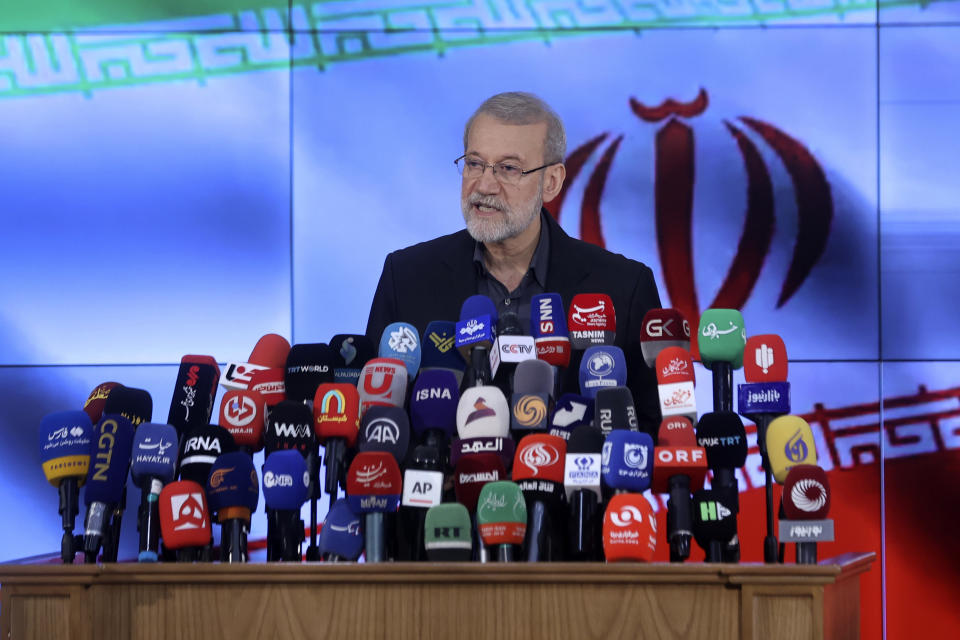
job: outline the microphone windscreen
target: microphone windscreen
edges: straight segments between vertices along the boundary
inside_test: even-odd
[[[178,438],[176,430],[173,426],[165,424],[149,423],[143,423],[136,430],[133,440],[133,457],[131,469],[131,475],[135,485],[141,488],[145,488],[145,483],[151,478],[156,478],[165,484],[171,482],[175,476],[178,450]]]
[[[356,334],[336,334],[330,341],[330,346],[334,353],[334,383],[349,383],[356,386],[363,366],[370,360],[376,356],[375,346],[371,339],[364,335]]]
[[[330,508],[325,518],[318,542],[319,549],[322,554],[331,554],[350,561],[356,561],[362,552],[364,545],[360,519],[351,509],[346,498],[337,499]]]
[[[495,304],[487,295],[477,294],[469,297],[462,303],[459,320],[467,320],[481,316],[489,316],[494,326],[498,321],[498,313]]]
[[[573,492],[579,490],[586,490],[594,492],[601,501],[601,474],[602,458],[601,454],[604,438],[599,429],[591,426],[581,426],[573,431],[567,444],[567,450],[564,471],[564,486],[569,500]]]
[[[266,508],[281,510],[299,510],[308,497],[309,475],[306,462],[302,455],[294,450],[279,450],[271,453],[267,456],[263,465],[263,492]]]
[[[566,315],[561,296],[557,293],[545,293],[532,296],[531,301],[531,316],[530,335],[536,339],[545,338],[561,338],[569,340],[569,333],[566,321]]]
[[[512,476],[514,481],[528,480],[533,479],[550,481],[555,483],[562,484],[564,479],[564,468],[567,445],[566,441],[559,437],[546,434],[532,434],[526,436],[519,441],[513,463]]]
[[[414,379],[421,365],[421,347],[419,335],[415,327],[411,324],[404,322],[393,322],[384,329],[379,346],[379,357],[392,358],[400,360],[405,364],[409,379]]]
[[[579,376],[581,394],[590,398],[595,398],[598,390],[602,388],[620,386],[625,386],[627,379],[627,368],[623,350],[616,346],[604,346],[591,346],[585,351],[581,361]]]
[[[783,496],[784,515],[791,520],[821,520],[826,518],[830,509],[830,489],[827,474],[823,469],[815,465],[798,465],[791,468],[784,483]]]
[[[286,399],[301,402],[313,400],[318,386],[325,383],[333,382],[333,371],[335,360],[335,354],[328,344],[321,343],[306,343],[292,346],[287,356],[284,381]]]
[[[122,498],[131,456],[134,433],[134,427],[130,420],[118,414],[107,414],[93,427],[92,434],[91,460],[86,479],[85,496],[85,503],[99,502],[113,504],[119,503]]]
[[[405,459],[409,447],[410,437],[410,429],[409,420],[406,413],[400,407],[372,406],[364,414],[360,423],[358,450],[362,452],[371,451],[377,451],[389,453],[399,463]]]
[[[550,410],[552,401],[549,394],[541,393],[514,393],[511,398],[511,421],[510,428],[515,431],[539,431],[546,432],[550,426]]]
[[[689,323],[677,309],[651,309],[645,314],[641,324],[641,335],[640,339],[642,355],[648,367],[654,367],[659,352],[668,347],[675,346],[690,351],[690,330]]]
[[[102,416],[105,403],[111,389],[121,385],[117,382],[103,382],[93,389],[84,403],[83,409],[90,418],[91,425],[97,423]]]
[[[553,367],[542,359],[527,359],[518,364],[514,373],[513,386],[513,394],[539,394],[552,395],[554,387],[554,374]]]
[[[655,447],[654,452],[655,459],[653,473],[652,489],[654,493],[668,493],[670,489],[670,479],[676,476],[687,476],[688,480],[689,490],[694,491],[702,488],[708,467],[706,453],[704,448],[694,445],[664,445]]]
[[[507,470],[511,467],[515,449],[515,443],[510,437],[480,437],[464,439],[453,438],[451,443],[450,458],[450,465],[455,467],[462,456],[468,456],[473,454],[490,453],[497,455]]]
[[[622,386],[599,389],[596,394],[594,409],[596,424],[605,436],[613,430],[622,429],[633,431],[638,431],[639,427],[632,394],[629,388]]]
[[[692,423],[688,418],[681,416],[674,416],[663,419],[658,430],[658,443],[663,446],[697,446],[696,434]]]
[[[450,436],[456,433],[456,413],[460,395],[455,374],[449,370],[435,369],[421,371],[414,384],[409,406],[411,426],[415,434],[420,435],[429,430],[440,430]]]
[[[660,352],[656,359],[655,368],[658,384],[662,385],[676,383],[689,382],[695,384],[695,374],[690,352],[679,347],[667,347]]]
[[[483,543],[487,545],[514,544],[522,544],[526,533],[527,512],[525,499],[518,485],[509,481],[489,482],[483,486],[478,500],[477,513],[478,530]]]
[[[217,457],[225,453],[235,451],[236,445],[229,431],[218,425],[204,425],[193,429],[181,439],[181,449],[179,457],[179,472],[181,480],[190,480],[205,487],[210,469]]]
[[[211,356],[199,355],[186,355],[182,357],[168,414],[167,423],[175,427],[179,436],[196,426],[202,426],[210,422],[220,375],[218,363]]]
[[[781,337],[775,334],[754,335],[747,339],[744,349],[744,376],[747,383],[770,382],[783,382],[787,381],[788,361],[785,345]]]
[[[80,410],[69,410],[48,414],[41,419],[38,435],[41,462],[46,479],[54,486],[59,486],[63,479],[74,478],[83,484],[89,470],[93,426],[87,412]]]
[[[505,311],[500,317],[497,323],[496,331],[498,336],[516,336],[523,335],[523,332],[518,314],[513,311]]]
[[[103,415],[121,415],[132,423],[133,427],[152,420],[152,411],[153,407],[151,395],[145,390],[118,385],[110,390],[109,394],[104,404]]]
[[[406,366],[402,361],[391,358],[373,358],[364,366],[360,375],[359,384],[360,409],[361,415],[371,406],[380,405],[402,407],[405,401],[408,378]]]
[[[268,368],[281,368],[285,366],[291,346],[287,339],[277,334],[269,333],[261,337],[253,348],[247,361],[248,363]]]
[[[246,389],[250,388],[253,374],[258,371],[262,371],[268,369],[268,367],[242,362],[226,362],[224,373],[219,383],[226,389],[233,390]]]
[[[211,539],[211,524],[203,488],[198,483],[191,481],[175,481],[163,487],[160,494],[158,503],[161,533],[165,547],[172,550],[188,547],[198,547],[207,545]]]
[[[507,479],[507,474],[503,463],[498,455],[491,453],[478,453],[460,457],[455,466],[453,475],[456,500],[465,506],[471,513],[475,511],[481,490],[487,483]]]
[[[267,455],[277,450],[294,449],[300,452],[302,456],[306,457],[314,450],[316,443],[313,426],[314,422],[313,414],[308,406],[302,403],[291,400],[285,400],[272,408],[266,420],[264,435],[265,451]]]
[[[644,496],[636,493],[615,494],[611,499],[604,514],[603,527],[603,545],[605,558],[608,562],[621,561],[632,561],[651,562],[655,553],[657,537],[656,519],[651,506]]]
[[[601,471],[604,484],[611,489],[637,493],[641,493],[650,487],[652,479],[654,445],[651,436],[647,433],[622,430],[614,430],[608,434],[602,448]]]
[[[470,561],[472,548],[471,521],[469,513],[464,505],[457,503],[446,503],[433,506],[426,512],[424,528],[424,544],[429,561],[456,562]]]
[[[567,454],[577,454],[581,453],[594,454],[601,454],[604,441],[604,435],[598,428],[588,425],[582,425],[573,430],[570,438],[566,443],[566,448]]]
[[[569,432],[581,425],[589,425],[593,424],[595,402],[592,398],[570,393],[562,395],[557,400],[551,422],[551,428],[556,429],[562,429]]]
[[[399,508],[402,490],[402,478],[396,459],[389,453],[381,451],[359,452],[354,458],[348,470],[346,491],[351,510],[357,514],[378,512],[383,513],[393,513]]]
[[[578,294],[573,297],[569,311],[568,324],[571,343],[574,349],[583,350],[595,345],[613,345],[616,335],[616,316],[613,302],[608,294]]]
[[[727,544],[737,533],[736,507],[726,501],[730,498],[725,492],[711,489],[707,490],[700,489],[693,494],[692,510],[693,514],[693,535],[699,546],[707,552],[711,542],[715,541]]]
[[[245,447],[253,453],[263,448],[264,421],[266,408],[266,404],[262,395],[258,392],[247,389],[232,389],[222,396],[218,423],[230,432],[238,446]]]
[[[706,450],[708,465],[711,469],[718,469],[722,468],[733,469],[741,467],[745,464],[747,453],[746,433],[741,419],[736,413],[725,411],[704,414],[699,420],[697,428],[697,443]]]
[[[314,431],[317,439],[322,445],[330,438],[343,438],[348,448],[355,448],[359,426],[360,399],[358,390],[354,385],[347,383],[326,383],[320,385],[317,389],[313,405]]]
[[[261,394],[267,406],[271,407],[286,399],[285,390],[285,368],[271,368],[253,372],[250,376],[250,380],[248,388]]]
[[[456,339],[455,322],[449,321],[433,321],[428,324],[423,332],[421,362],[421,369],[446,369],[452,371],[458,371],[462,373],[466,366],[465,362],[461,354],[455,347]]]
[[[456,416],[457,432],[461,438],[492,437],[505,437],[509,435],[510,410],[503,392],[495,386],[485,385],[465,389],[459,398]]]
[[[219,456],[211,467],[206,486],[211,511],[217,514],[221,522],[232,518],[249,519],[250,513],[256,510],[259,500],[259,482],[251,456],[239,451],[235,451]]]
[[[778,483],[784,483],[791,468],[798,465],[817,465],[817,453],[813,433],[808,423],[801,417],[790,415],[776,417],[769,425],[766,434],[766,449],[773,476]]]
[[[706,309],[701,316],[697,341],[701,361],[708,369],[712,369],[713,362],[728,362],[734,370],[743,366],[743,358],[746,336],[743,317],[740,311],[733,309]]]

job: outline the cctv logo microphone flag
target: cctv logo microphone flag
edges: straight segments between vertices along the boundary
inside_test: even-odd
[[[79,488],[85,481],[90,466],[91,438],[93,427],[89,416],[85,411],[73,410],[47,414],[41,421],[38,433],[41,461],[44,474],[48,482],[59,490],[59,510],[62,520],[63,535],[61,543],[61,559],[66,564],[73,563],[77,546],[73,533],[79,509]]]
[[[352,511],[346,498],[342,498],[335,501],[328,511],[320,536],[319,543],[320,552],[323,560],[328,562],[349,561],[356,561],[362,552],[364,545],[360,517]]]
[[[567,444],[564,469],[564,487],[570,514],[567,531],[569,559],[589,561],[598,559],[597,554],[596,541],[600,536],[600,525],[602,496],[601,491],[601,454],[604,436],[600,430],[591,426],[585,425],[575,428]]]
[[[616,346],[591,346],[584,352],[579,371],[579,378],[581,394],[594,400],[599,389],[626,385],[627,369],[623,350]]]
[[[798,465],[817,465],[817,453],[813,433],[808,423],[800,417],[791,415],[786,415],[775,418],[768,427],[766,436],[766,445],[772,473],[777,483],[783,484],[791,468]]]
[[[210,516],[203,487],[192,481],[176,481],[168,484],[162,489],[158,501],[158,508],[162,538],[165,548],[176,551],[178,561],[195,561],[198,549],[207,546],[212,538]]]
[[[419,442],[435,447],[443,460],[449,459],[449,443],[456,430],[456,413],[460,395],[458,382],[452,371],[441,369],[421,370],[415,382],[409,404],[409,411],[411,427]]]
[[[219,366],[213,357],[204,355],[186,355],[182,357],[166,423],[175,427],[179,437],[194,427],[209,424],[213,410],[215,397],[220,376]]]
[[[657,537],[656,518],[650,505],[644,496],[636,493],[624,493],[612,496],[604,515],[602,532],[604,554],[608,562],[625,561],[651,562],[655,553]]]
[[[560,294],[554,293],[545,293],[532,296],[531,301],[531,322],[530,333],[533,337],[538,358],[555,367],[565,368],[569,365],[571,356],[571,343],[566,322],[566,315]]]
[[[111,389],[104,403],[103,415],[120,415],[130,421],[131,425],[136,428],[139,424],[152,421],[153,409],[152,396],[145,390],[118,385]]]
[[[783,517],[778,524],[782,542],[796,542],[796,564],[817,564],[817,542],[834,541],[834,521],[826,518],[830,508],[830,489],[827,474],[822,468],[814,465],[798,465],[791,468],[785,480],[783,494]]]
[[[333,371],[336,359],[333,351],[328,344],[321,343],[307,343],[292,345],[287,357],[284,381],[286,399],[298,402],[313,401],[318,385],[333,382]]]
[[[528,562],[558,559],[562,552],[559,543],[555,542],[559,533],[553,523],[556,519],[563,493],[564,468],[567,444],[562,438],[545,434],[532,434],[524,437],[518,444],[513,464],[512,475],[529,505],[526,546]]]
[[[449,371],[456,376],[458,389],[462,381],[466,363],[456,346],[456,323],[449,321],[431,321],[424,330],[421,342],[421,372],[438,369]]]
[[[472,551],[471,521],[470,515],[464,505],[457,503],[446,503],[433,506],[426,512],[424,531],[424,544],[428,559],[433,562],[464,562],[470,560]]]
[[[584,425],[592,425],[594,417],[594,400],[580,395],[569,393],[560,396],[556,403],[552,417],[549,431],[550,435],[556,435],[568,440],[572,432],[576,427]]]
[[[578,294],[573,297],[569,310],[568,323],[571,343],[574,350],[583,350],[595,345],[613,345],[616,335],[616,316],[613,302],[608,294]]]
[[[623,430],[613,430],[607,436],[601,451],[601,472],[603,483],[616,493],[642,493],[651,487],[653,467],[654,447],[652,438],[648,433]]]
[[[164,485],[169,483],[175,478],[178,448],[178,438],[176,430],[173,426],[165,424],[143,423],[136,430],[133,440],[131,474],[134,484],[141,489],[141,499],[138,516],[139,546],[138,562],[156,562],[158,558],[160,532],[159,511],[159,495]]]
[[[306,461],[296,450],[276,450],[267,456],[263,466],[263,494],[268,516],[274,518],[273,540],[268,540],[268,561],[301,561],[301,544],[304,540],[304,524],[300,517],[301,508],[308,498],[310,479]]]
[[[479,534],[483,544],[497,547],[499,562],[513,562],[513,546],[522,544],[526,535],[527,512],[524,496],[518,485],[509,481],[489,482],[483,486],[478,499],[477,516]]]
[[[647,366],[653,368],[660,352],[664,349],[671,347],[681,348],[689,352],[691,344],[689,323],[677,309],[651,309],[645,314],[641,324],[641,334],[640,341],[642,355]]]
[[[664,417],[677,416],[684,416],[695,422],[697,417],[695,389],[695,377],[691,355],[680,347],[667,347],[658,354],[654,367],[657,378],[661,413]]]
[[[668,493],[667,514],[667,539],[670,546],[670,561],[682,562],[689,558],[692,533],[692,517],[691,492],[702,489],[707,469],[706,450],[697,445],[696,437],[692,423],[686,417],[673,417],[662,420],[658,434],[659,446],[655,447],[652,489],[654,493]]]
[[[381,562],[385,560],[385,547],[383,518],[385,513],[395,513],[401,501],[402,485],[400,470],[395,457],[386,451],[369,451],[358,453],[351,464],[347,476],[347,495],[350,507],[354,513],[364,514],[364,530],[366,561],[371,562]]]
[[[262,395],[258,392],[246,389],[231,389],[222,396],[218,423],[230,432],[236,444],[251,455],[263,448],[264,423],[266,404]]]
[[[127,474],[130,462],[134,433],[134,427],[130,420],[120,415],[109,414],[104,416],[92,431],[91,459],[85,483],[84,499],[87,506],[86,523],[83,544],[86,563],[95,562],[102,543],[105,562],[118,541],[114,538],[119,536],[119,527],[112,526],[111,517],[124,498]]]
[[[363,368],[360,376],[359,385],[360,411],[361,415],[371,406],[390,406],[403,407],[405,402],[408,377],[406,366],[402,361],[391,358],[373,358]]]
[[[376,356],[376,349],[371,339],[364,335],[358,334],[337,334],[330,340],[329,344],[334,354],[334,360],[333,383],[349,383],[356,387],[363,367],[367,362]]]
[[[379,346],[379,357],[392,358],[400,360],[405,364],[408,374],[408,379],[414,379],[421,365],[421,348],[419,334],[414,326],[405,322],[393,322],[384,329]]]
[[[743,357],[746,338],[743,316],[737,309],[707,309],[701,314],[697,343],[702,364],[712,372],[713,380],[713,411],[732,411],[732,370],[743,367]]]
[[[594,410],[596,425],[604,436],[608,434],[615,429],[624,429],[632,431],[638,431],[639,427],[632,394],[628,388],[623,386],[599,389],[596,395]]]
[[[348,383],[324,383],[317,388],[313,404],[314,431],[317,439],[324,447],[326,475],[324,489],[335,500],[338,493],[338,485],[342,482],[346,452],[356,446],[359,426],[360,396],[356,387]]]
[[[221,561],[233,563],[248,562],[248,557],[246,545],[251,513],[256,510],[259,500],[259,482],[251,457],[244,452],[234,451],[219,456],[211,467],[206,486],[211,511],[215,514],[221,526]]]
[[[528,360],[537,360],[535,342],[531,336],[522,334],[518,315],[512,311],[506,311],[500,317],[496,329],[497,336],[490,353],[490,362],[491,374],[495,380],[495,384],[503,389],[508,389],[518,364]]]
[[[91,425],[96,424],[102,418],[104,406],[110,390],[120,385],[115,382],[105,382],[98,385],[93,389],[84,403],[82,411],[86,412],[90,419]]]
[[[729,493],[712,489],[708,490],[701,489],[693,495],[693,536],[697,543],[706,553],[706,562],[718,563],[724,561],[724,553],[731,540],[737,540],[737,530],[736,507],[729,502]]]
[[[193,429],[181,439],[179,459],[179,476],[181,480],[189,480],[205,486],[210,469],[218,456],[236,450],[236,445],[229,431],[218,425],[205,425]]]
[[[267,407],[272,407],[286,399],[285,388],[285,376],[286,372],[285,367],[277,367],[256,371],[251,374],[248,388],[261,394]]]

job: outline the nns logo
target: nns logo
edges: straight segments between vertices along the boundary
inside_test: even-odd
[[[540,331],[541,334],[552,334],[555,329],[555,325],[553,321],[553,309],[551,301],[549,298],[542,298],[539,302],[539,309]]]

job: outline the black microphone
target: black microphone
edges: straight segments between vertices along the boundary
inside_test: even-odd
[[[206,425],[210,423],[220,376],[219,366],[213,357],[205,355],[186,355],[182,357],[166,423],[175,427],[179,438],[194,427]]]
[[[410,441],[410,424],[406,413],[402,408],[393,406],[372,406],[365,412],[361,421],[357,448],[360,453],[385,452],[390,454],[397,464],[397,472],[406,458]],[[395,559],[399,553],[397,536],[392,534],[396,529],[396,507],[378,514],[373,518],[381,520],[386,543],[384,548],[388,559]],[[401,487],[402,480],[398,479],[397,487]]]
[[[313,413],[308,405],[292,400],[285,400],[274,406],[267,419],[264,431],[265,457],[276,451],[289,450],[296,450],[306,461],[310,483],[315,483],[310,466],[311,456],[315,457],[317,445],[313,426],[314,418]],[[267,561],[277,561],[283,559],[283,548],[282,531],[289,528],[279,512],[271,507],[266,508],[268,525],[267,540]],[[312,559],[308,548],[308,560]],[[308,483],[308,498],[310,494],[310,487]],[[319,560],[319,549],[317,555]]]
[[[745,429],[739,415],[730,411],[721,411],[703,414],[697,426],[697,443],[706,450],[707,463],[714,476],[710,486],[723,497],[723,501],[733,512],[733,522],[736,529],[736,516],[739,510],[739,491],[734,469],[742,467],[746,462],[747,450]],[[739,541],[735,530],[724,550],[723,560],[738,563],[740,554]]]
[[[397,515],[398,525],[397,529],[398,559],[402,561],[423,561],[427,559],[425,543],[425,522],[428,509],[441,503],[442,499],[444,478],[442,471],[440,455],[435,447],[426,445],[415,446],[404,473],[401,505]]]
[[[204,425],[193,428],[181,438],[179,454],[179,466],[178,475],[181,480],[194,482],[202,488],[206,495],[207,487],[207,481],[211,468],[218,457],[223,454],[236,451],[237,447],[233,438],[228,430],[218,425]],[[210,562],[212,550],[212,537],[200,551],[200,560]],[[209,495],[205,496],[209,505]]]
[[[535,344],[532,336],[524,335],[518,314],[511,310],[503,313],[498,319],[496,333],[496,338],[490,353],[491,363],[491,371],[493,375],[493,385],[499,387],[507,396],[513,386],[514,375],[519,363],[537,358]]]
[[[632,394],[629,388],[624,386],[616,386],[601,389],[597,391],[594,407],[594,422],[605,438],[613,429],[623,429],[633,431],[639,431],[639,426]]]
[[[570,512],[568,523],[568,555],[570,560],[591,561],[602,560],[596,543],[600,538],[603,517],[601,487],[601,455],[604,438],[599,429],[591,426],[581,426],[574,429],[567,443],[567,450],[565,462],[564,485]]]

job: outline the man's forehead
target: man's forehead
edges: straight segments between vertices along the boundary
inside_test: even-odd
[[[547,126],[546,122],[521,125],[506,123],[486,114],[480,114],[473,121],[468,136],[467,152],[477,154],[489,161],[497,161],[507,158],[516,158],[525,160],[542,157],[544,148]]]

